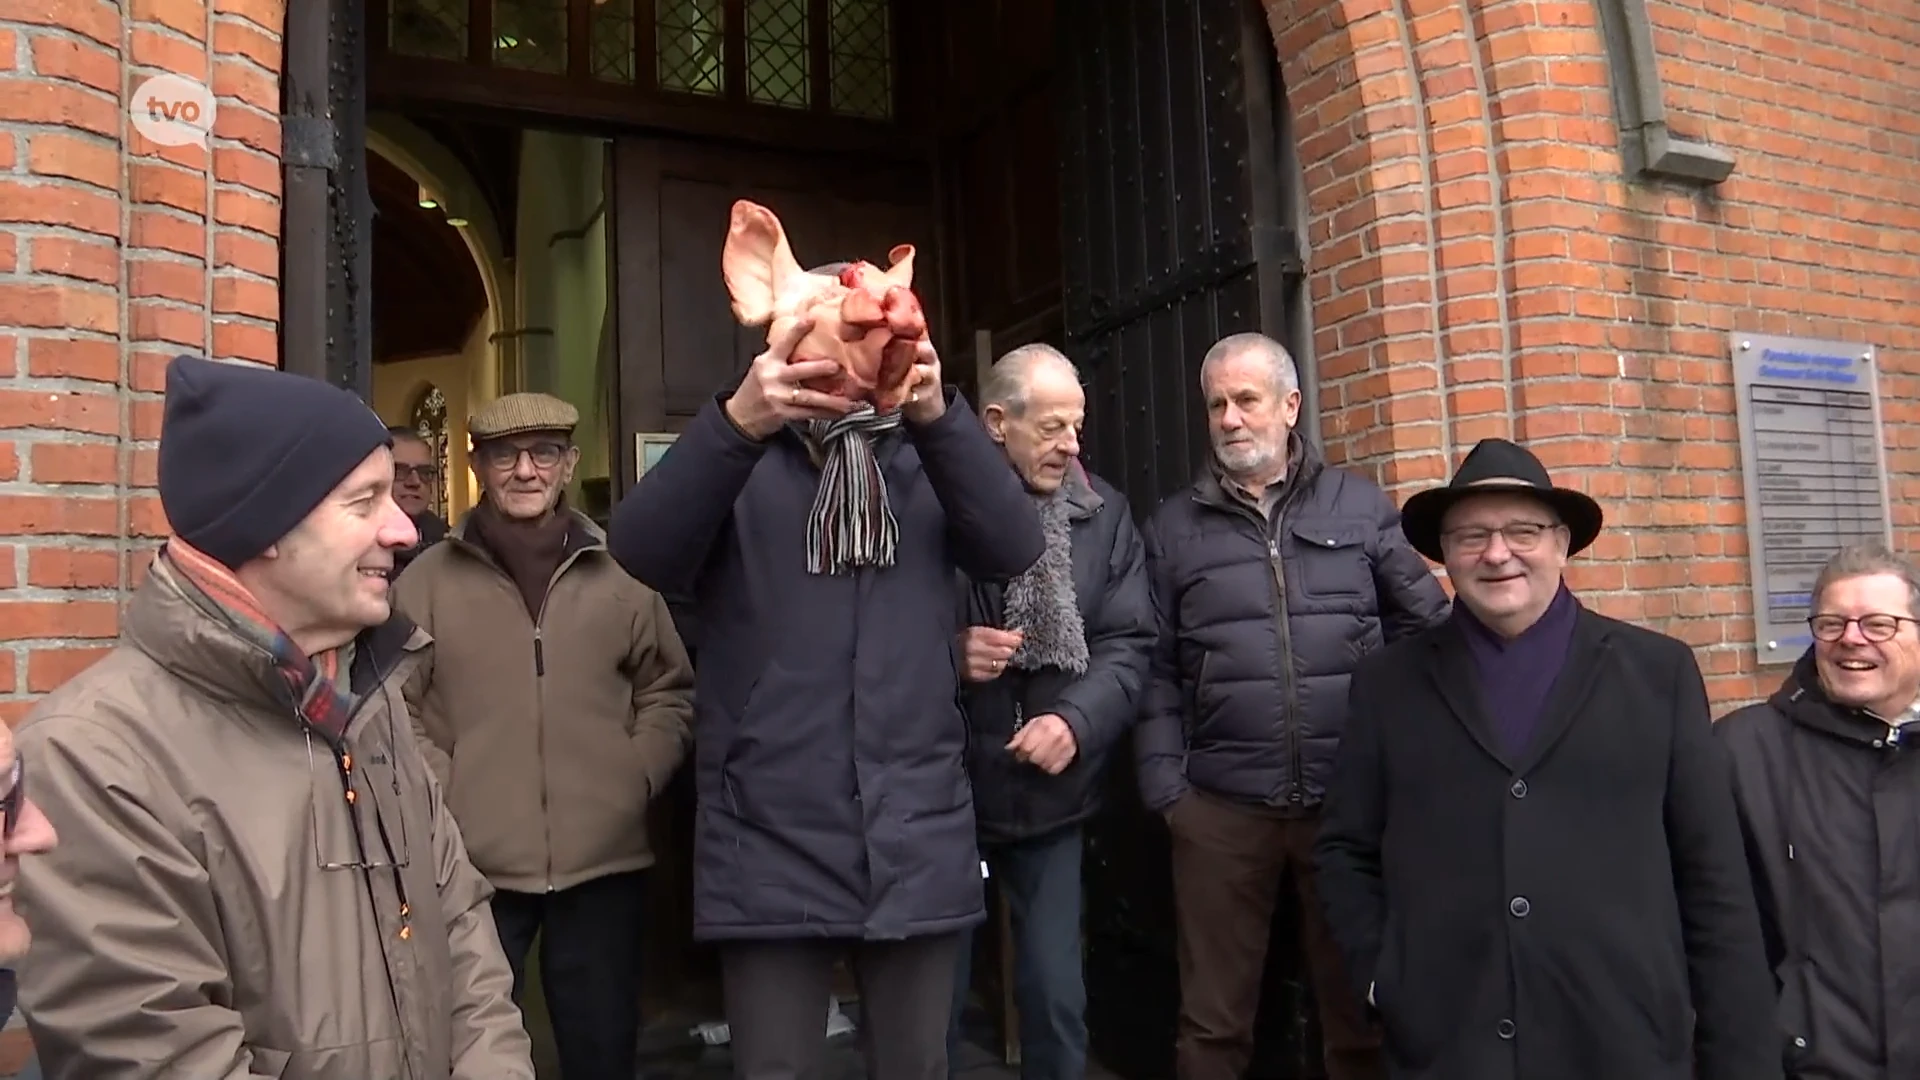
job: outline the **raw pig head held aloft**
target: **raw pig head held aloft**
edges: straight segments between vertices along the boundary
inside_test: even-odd
[[[917,344],[928,336],[922,305],[911,289],[914,246],[901,244],[889,251],[890,266],[884,271],[862,260],[846,264],[836,275],[804,271],[795,259],[780,221],[769,209],[748,200],[735,201],[721,263],[734,314],[743,325],[769,324],[769,340],[793,318],[811,319],[814,326],[792,353],[791,362],[827,359],[839,364],[839,374],[808,381],[809,388],[856,401],[869,402],[882,414],[895,410],[905,401]]]

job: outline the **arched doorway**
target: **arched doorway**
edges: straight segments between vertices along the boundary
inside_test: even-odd
[[[471,506],[477,494],[467,464],[465,421],[492,380],[491,308],[485,281],[460,230],[471,223],[450,215],[431,189],[378,152],[367,153],[367,172],[376,215],[372,231],[372,308],[373,406],[385,421],[433,432],[430,443],[442,463],[442,514],[452,521]]]

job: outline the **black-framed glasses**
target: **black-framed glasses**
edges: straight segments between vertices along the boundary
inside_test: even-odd
[[[24,759],[16,754],[11,770],[11,784],[6,794],[0,797],[0,815],[4,815],[4,821],[0,823],[0,842],[10,842],[15,834],[24,803]]]
[[[1543,539],[1550,531],[1564,527],[1560,524],[1523,521],[1515,521],[1494,529],[1479,527],[1464,527],[1451,530],[1442,535],[1449,547],[1458,553],[1470,555],[1484,552],[1489,546],[1494,535],[1499,534],[1511,551],[1524,554],[1537,549]]]
[[[1816,640],[1827,643],[1839,641],[1851,625],[1858,624],[1863,637],[1870,643],[1882,643],[1894,639],[1903,623],[1914,623],[1920,626],[1920,620],[1910,617],[1876,613],[1855,617],[1826,614],[1812,616],[1807,621],[1813,636]]]
[[[396,463],[394,467],[394,477],[396,483],[405,481],[410,477],[416,478],[423,483],[430,483],[438,478],[439,470],[437,466],[431,464],[419,465]]]
[[[476,454],[487,467],[502,471],[516,467],[522,454],[526,454],[537,468],[548,469],[557,466],[564,458],[569,447],[565,443],[546,441],[538,442],[524,447],[501,441],[482,443],[476,450]]]

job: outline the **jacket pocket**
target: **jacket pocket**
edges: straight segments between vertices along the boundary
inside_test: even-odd
[[[1372,573],[1366,550],[1366,543],[1371,526],[1364,522],[1349,520],[1307,519],[1291,523],[1289,530],[1294,541],[1288,559],[1295,571],[1295,578],[1303,594],[1320,597],[1365,597],[1373,594]]]
[[[249,1071],[255,1074],[278,1078],[284,1077],[293,1055],[284,1051],[254,1045],[246,1047],[251,1059]]]
[[[1788,1075],[1794,1075],[1798,1069],[1810,1063],[1815,1052],[1814,1036],[1805,962],[1789,959],[1781,968],[1781,984],[1776,1015],[1781,1032],[1783,1061]]]

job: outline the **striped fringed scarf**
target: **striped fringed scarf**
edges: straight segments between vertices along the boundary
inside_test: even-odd
[[[844,574],[859,566],[893,566],[898,529],[872,443],[880,435],[901,425],[901,413],[880,414],[869,404],[839,419],[807,421],[806,439],[824,459],[820,481],[808,523],[807,570],[814,574]]]
[[[170,565],[211,600],[230,627],[241,637],[267,650],[288,687],[304,724],[338,751],[351,713],[351,698],[339,689],[341,650],[331,650],[310,658],[267,616],[251,593],[228,568],[174,536],[166,545],[167,560],[155,563],[157,568]]]

